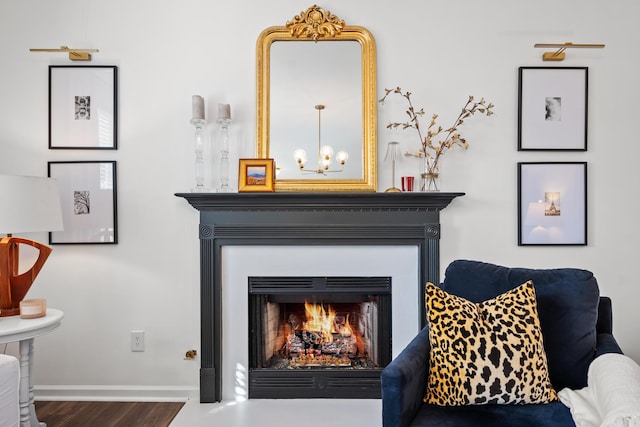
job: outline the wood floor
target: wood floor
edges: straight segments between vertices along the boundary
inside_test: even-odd
[[[167,427],[183,406],[184,402],[89,402],[67,401],[35,401],[37,418],[49,427]]]

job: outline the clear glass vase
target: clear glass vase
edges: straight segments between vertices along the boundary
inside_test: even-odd
[[[427,192],[436,192],[440,191],[441,185],[440,164],[434,164],[433,159],[429,157],[421,157],[420,186],[420,191]]]

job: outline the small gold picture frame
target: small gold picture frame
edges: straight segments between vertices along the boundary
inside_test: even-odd
[[[239,159],[239,179],[238,192],[274,192],[274,159]]]

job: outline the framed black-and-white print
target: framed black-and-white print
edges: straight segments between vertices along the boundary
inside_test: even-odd
[[[117,66],[49,66],[49,149],[117,149]]]
[[[576,162],[524,163],[518,163],[518,245],[522,246],[531,245],[587,245],[587,162]]]
[[[539,150],[587,151],[588,67],[519,67],[519,74],[518,145],[518,151]]]
[[[56,179],[59,187],[62,209],[64,231],[49,232],[49,244],[114,244],[118,242],[116,190],[117,190],[116,167],[116,161],[53,161],[48,163],[48,176]]]

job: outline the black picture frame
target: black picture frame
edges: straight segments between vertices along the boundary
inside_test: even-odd
[[[49,244],[118,244],[117,207],[117,169],[116,161],[49,161],[48,166],[48,176],[57,180],[60,193],[64,231],[49,232]]]
[[[519,67],[518,84],[518,151],[587,151],[588,78],[588,67]]]
[[[118,70],[116,66],[92,66],[50,65],[49,70],[49,149],[80,149],[113,150],[117,149],[117,122],[117,96]]]
[[[587,246],[587,162],[519,162],[518,167],[518,246],[543,245],[564,245]]]

